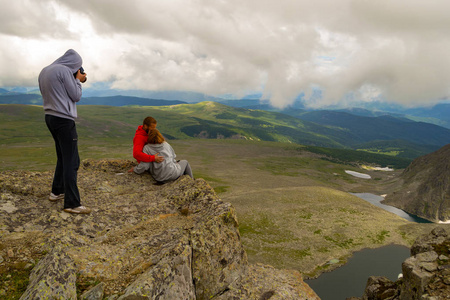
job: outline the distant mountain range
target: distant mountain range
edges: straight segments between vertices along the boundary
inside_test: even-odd
[[[450,103],[443,103],[430,107],[411,108],[407,109],[396,106],[392,106],[380,104],[378,108],[369,109],[360,107],[329,109],[318,109],[316,110],[306,109],[303,103],[297,101],[287,108],[283,109],[279,109],[275,108],[266,102],[262,102],[257,99],[243,99],[241,100],[223,100],[215,101],[230,106],[251,109],[255,109],[279,112],[299,117],[305,112],[318,111],[324,111],[345,112],[356,116],[373,117],[387,116],[400,117],[414,121],[417,121],[429,123],[448,128],[450,129]]]
[[[357,116],[342,112],[317,111],[305,112],[299,115],[291,116],[283,113],[236,108],[213,102],[202,102],[202,103],[169,107],[160,107],[160,109],[187,115],[198,119],[199,124],[183,127],[183,132],[190,136],[206,136],[212,138],[222,137],[229,138],[244,135],[249,138],[270,141],[290,142],[308,145],[337,148],[344,148],[395,155],[411,159],[436,150],[450,142],[450,129],[427,123],[412,121],[408,119],[388,116],[374,117],[367,117]]]
[[[97,105],[120,106],[162,106],[182,104],[186,104],[187,102],[176,100],[171,100],[153,99],[143,98],[128,96],[111,96],[107,97],[82,97],[82,104],[80,100],[80,105]]]
[[[403,117],[396,117],[389,115],[384,115],[376,117],[369,117],[354,115],[346,112],[332,111],[307,111],[309,112],[288,113],[302,120],[308,121],[327,126],[331,126],[341,128],[352,133],[353,137],[353,147],[357,147],[357,145],[376,140],[381,141],[401,139],[414,143],[429,145],[442,145],[450,141],[449,130],[439,126],[423,122],[416,122]]]
[[[179,103],[197,103],[205,101],[212,101],[224,104],[228,106],[281,112],[287,114],[298,113],[298,110],[311,111],[311,109],[306,109],[302,98],[297,99],[288,107],[284,109],[279,109],[271,106],[268,100],[261,101],[262,94],[248,95],[241,99],[233,99],[231,95],[225,95],[222,97],[214,97],[201,93],[186,91],[157,91],[127,90],[87,88],[83,90],[83,97],[92,101],[85,104],[82,100],[79,105],[88,104],[100,105],[101,104],[117,106],[140,105],[153,105],[148,103],[154,103],[141,99],[181,101]],[[406,108],[399,105],[381,102],[372,102],[368,103],[361,103],[356,106],[344,109],[339,107],[318,109],[316,110],[338,111],[366,117],[376,117],[386,115],[390,115],[396,117],[403,117],[415,121],[419,121],[429,123],[448,128],[450,129],[450,102],[442,103],[432,106],[413,108]],[[16,87],[11,89],[0,88],[0,104],[42,104],[39,89],[35,88]],[[113,102],[115,104],[108,104],[108,102],[98,98],[116,97]],[[33,96],[24,96],[22,95],[35,95]],[[8,96],[6,99],[1,96]]]
[[[83,97],[77,105],[97,105],[120,106],[161,106],[182,104],[186,104],[187,102],[176,100],[170,100],[152,99],[128,96],[108,96],[104,97]],[[43,101],[40,94],[27,94],[7,93],[0,96],[0,104],[13,104],[36,105],[43,105]]]
[[[436,150],[450,142],[450,104],[439,104],[435,108],[406,110],[402,113],[398,111],[387,112],[357,108],[342,110],[305,110],[301,102],[297,102],[288,109],[280,110],[256,99],[229,100],[216,98],[214,102],[187,103],[198,97],[202,100],[207,98],[196,93],[184,92],[142,92],[169,98],[179,97],[190,101],[171,99],[144,98],[133,96],[116,95],[112,96],[93,96],[95,92],[84,92],[84,96],[78,105],[137,106],[153,106],[168,111],[186,115],[196,120],[186,123],[180,128],[184,136],[212,138],[246,138],[269,141],[289,142],[314,146],[351,149],[392,155],[412,159]],[[8,90],[0,88],[0,104],[25,104],[42,105],[42,99],[38,90],[29,90],[25,94],[23,89]],[[439,127],[436,123],[445,124]],[[104,91],[98,94],[106,95]],[[434,122],[423,122],[429,120]],[[113,93],[118,91],[108,91]]]
[[[133,90],[122,90],[108,89],[104,90],[92,89],[83,89],[83,97],[97,97],[124,96],[125,96],[154,99],[184,101],[182,102],[195,103],[205,101],[220,101],[223,99],[200,93],[185,91],[155,91]]]

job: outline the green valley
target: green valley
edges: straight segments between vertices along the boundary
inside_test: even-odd
[[[309,123],[275,114],[258,111],[231,109],[225,106],[205,102],[193,105],[181,105],[170,107],[129,107],[79,106],[77,126],[81,159],[133,159],[131,153],[134,131],[145,116],[151,115],[158,120],[158,127],[168,139],[180,159],[187,159],[193,168],[194,176],[204,178],[215,190],[223,201],[230,202],[236,208],[242,240],[250,261],[269,264],[279,268],[294,268],[311,277],[340,265],[355,251],[365,248],[374,248],[393,243],[409,246],[419,234],[429,230],[437,224],[420,224],[412,223],[356,197],[347,192],[370,192],[376,194],[385,194],[397,188],[399,170],[388,172],[361,169],[360,164],[384,166],[387,158],[390,165],[403,165],[404,161],[395,157],[351,150],[307,146],[291,142],[282,142],[281,135],[272,134],[273,140],[261,141],[254,131],[256,126],[300,128],[309,128]],[[53,141],[45,125],[42,107],[21,105],[0,105],[1,170],[19,170],[38,171],[53,170],[55,161]],[[241,138],[197,138],[185,129],[200,125],[201,130],[220,129],[222,134],[229,130],[238,134]],[[372,175],[370,180],[357,178],[347,174],[346,169]],[[311,139],[327,141],[322,135],[309,132]],[[326,262],[337,259],[340,263],[331,265]]]

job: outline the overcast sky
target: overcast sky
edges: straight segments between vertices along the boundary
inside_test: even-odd
[[[315,106],[356,101],[372,101],[378,99],[407,105],[432,104],[450,96],[450,1],[446,0],[244,0],[58,0],[0,0],[0,86],[36,86],[39,71],[71,47],[81,54],[89,80],[86,86],[105,82],[115,89],[177,90],[200,92],[215,96],[229,93],[237,97],[252,93],[261,93],[274,104],[281,107],[291,103],[301,92],[310,105]],[[312,92],[322,90],[322,97],[311,97]]]

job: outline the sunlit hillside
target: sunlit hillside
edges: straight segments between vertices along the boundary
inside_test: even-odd
[[[338,136],[349,136],[344,131],[315,124],[277,113],[234,108],[212,102],[203,102],[197,104],[155,107],[78,106],[77,130],[79,135],[80,153],[87,153],[95,158],[123,157],[119,152],[128,152],[132,145],[132,138],[137,127],[146,116],[150,115],[158,119],[158,128],[168,140],[205,138],[214,139],[231,139],[253,141],[265,141],[278,142],[296,147],[309,146],[309,151],[325,154],[331,159],[346,162],[364,162],[387,166],[406,167],[410,160],[390,156],[373,154],[361,151],[346,150],[343,144],[334,140]],[[2,139],[1,147],[4,155],[2,168],[14,168],[16,163],[21,164],[21,157],[15,157],[18,152],[31,156],[36,163],[43,164],[52,156],[46,149],[53,143],[45,124],[42,107],[26,105],[0,105],[1,124],[0,135]]]

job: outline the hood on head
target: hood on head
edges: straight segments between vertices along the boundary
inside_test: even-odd
[[[154,149],[163,149],[164,147],[164,143],[160,143],[162,144],[147,144],[149,145]]]
[[[70,49],[66,51],[64,55],[63,55],[52,63],[53,64],[60,64],[65,66],[69,68],[72,72],[72,73],[76,73],[82,66],[82,59],[80,55],[74,50]]]

